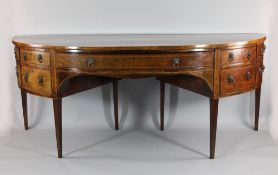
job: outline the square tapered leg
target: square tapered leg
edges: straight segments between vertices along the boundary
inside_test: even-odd
[[[259,121],[260,104],[261,88],[261,87],[260,87],[256,89],[255,92],[255,123],[254,130],[257,131],[258,131]]]
[[[119,130],[119,126],[118,111],[118,80],[114,80],[113,83],[113,93],[114,109],[114,118],[115,126],[115,130]]]
[[[163,131],[164,129],[164,114],[165,98],[165,81],[161,80],[160,80],[160,130]]]
[[[214,99],[210,98],[210,159],[214,159],[215,155],[215,149],[216,139],[217,125],[218,109],[218,105],[219,99]]]
[[[62,99],[53,99],[54,116],[55,124],[56,135],[57,145],[58,154],[58,158],[62,158]]]
[[[22,104],[23,113],[24,123],[25,130],[28,130],[29,128],[28,123],[28,119],[27,104],[27,93],[25,91],[21,90]]]

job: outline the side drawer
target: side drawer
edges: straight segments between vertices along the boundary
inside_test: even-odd
[[[188,53],[168,54],[75,54],[61,53],[57,54],[57,62],[56,64],[58,68],[76,68],[98,70],[117,69],[115,70],[124,69],[171,69],[176,68],[199,67],[213,67],[213,52],[192,52]]]
[[[50,64],[50,53],[48,52],[34,51],[24,50],[20,50],[20,60],[23,62],[35,64],[49,66]]]
[[[244,63],[248,64],[255,61],[256,55],[256,46],[251,46],[253,47],[249,47],[237,49],[222,50],[221,53],[221,64],[225,66],[225,65],[229,65],[237,63]]]
[[[255,74],[254,65],[246,67],[236,67],[232,68],[224,69],[221,70],[221,84],[220,88],[222,95],[223,93],[227,93],[236,92],[242,90],[246,90],[254,88],[255,80]]]
[[[51,73],[49,70],[45,70],[29,68],[24,66],[21,66],[21,67],[22,87],[25,89],[38,94],[49,95],[47,96],[51,95]]]

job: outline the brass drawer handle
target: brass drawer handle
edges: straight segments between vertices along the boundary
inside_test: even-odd
[[[262,66],[259,70],[260,73],[263,73],[265,69],[265,66],[263,64]]]
[[[250,80],[251,78],[251,72],[249,70],[246,74],[246,80]]]
[[[24,56],[23,57],[24,61],[27,61],[27,54],[28,53],[24,52]]]
[[[41,86],[44,86],[44,79],[41,75],[38,80],[38,84]]]
[[[252,56],[252,52],[253,51],[249,50],[247,56],[248,60],[250,60]]]
[[[14,47],[14,54],[17,55],[17,49],[18,48]]]
[[[24,75],[24,77],[23,77],[25,82],[28,82],[28,79],[29,75],[27,71]]]
[[[229,56],[228,61],[230,62],[234,61],[234,54],[233,53],[229,53]]]
[[[235,80],[234,76],[233,75],[229,75],[227,79],[229,84],[234,84]]]
[[[93,58],[88,58],[87,63],[88,67],[94,67],[95,65],[95,59]]]
[[[180,66],[180,58],[173,58],[172,63],[173,67],[175,68]]]
[[[37,59],[38,62],[41,63],[42,63],[43,59],[42,54],[38,54]]]
[[[261,56],[265,55],[264,54],[266,49],[266,45],[262,45],[264,46],[261,48]]]

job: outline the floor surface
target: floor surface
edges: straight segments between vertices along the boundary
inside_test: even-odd
[[[219,129],[217,135],[216,159],[212,160],[208,159],[209,151],[209,133],[207,129],[194,128],[180,129],[169,129],[163,132],[155,129],[133,130],[125,130],[115,131],[111,129],[91,129],[87,128],[65,129],[63,133],[64,155],[63,159],[56,158],[56,143],[54,129],[45,129],[33,128],[28,131],[18,129],[13,131],[9,137],[4,137],[0,138],[0,167],[1,175],[12,175],[19,174],[38,175],[57,174],[61,175],[65,174],[70,175],[94,174],[101,175],[140,175],[157,174],[161,175],[172,174],[178,175],[193,174],[206,174],[237,175],[242,174],[246,175],[250,174],[255,175],[259,174],[278,175],[278,146],[274,144],[267,130],[254,131],[249,128],[241,129]]]

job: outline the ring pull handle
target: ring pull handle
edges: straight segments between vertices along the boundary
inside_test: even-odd
[[[38,54],[37,59],[38,62],[41,63],[42,63],[43,59],[42,54]]]
[[[14,47],[14,54],[17,55],[17,49],[18,48]]]
[[[230,62],[234,61],[234,55],[231,51],[231,53],[229,53],[229,56],[228,61]]]
[[[88,67],[92,67],[91,68],[95,66],[95,59],[93,58],[88,58],[87,63]]]
[[[251,78],[251,72],[249,70],[246,74],[246,80],[250,80]]]
[[[233,75],[229,75],[227,79],[229,84],[234,84],[235,80],[234,76]]]
[[[180,66],[180,58],[173,58],[172,63],[173,67],[176,68]]]
[[[265,43],[262,48],[261,46],[261,56],[263,56],[265,52],[266,48],[266,47]]]
[[[24,61],[27,61],[27,53],[25,51],[23,57]]]
[[[252,56],[252,51],[250,50],[248,50],[247,56],[248,60],[250,60]]]
[[[40,76],[38,80],[38,84],[41,86],[44,86],[44,80],[43,76]]]
[[[28,79],[29,75],[27,71],[24,75],[24,77],[23,77],[25,82],[28,82]]]
[[[265,66],[263,64],[259,70],[260,73],[262,74],[264,72],[265,68]]]

